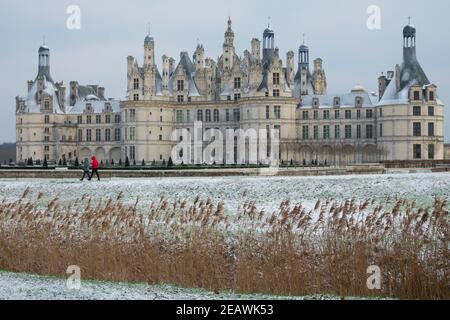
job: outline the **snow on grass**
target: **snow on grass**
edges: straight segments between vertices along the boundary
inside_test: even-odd
[[[85,194],[93,197],[97,200],[105,199],[110,196],[114,197],[123,192],[125,204],[133,204],[138,196],[140,206],[146,206],[153,202],[157,202],[163,196],[170,201],[177,199],[193,200],[197,196],[203,199],[209,198],[216,203],[223,201],[226,212],[236,212],[237,208],[247,200],[254,201],[257,208],[270,212],[278,210],[280,203],[286,199],[290,199],[292,203],[300,203],[308,209],[312,209],[318,199],[326,199],[333,198],[339,201],[344,201],[353,198],[357,201],[370,199],[381,200],[397,196],[416,201],[417,205],[424,207],[431,207],[433,196],[447,198],[450,193],[450,173],[419,173],[411,174],[370,175],[346,176],[308,177],[222,177],[200,178],[157,178],[135,179],[115,179],[91,182],[65,179],[57,180],[0,180],[0,190],[1,200],[12,201],[18,199],[26,188],[30,187],[33,192],[44,192],[43,203],[59,194],[61,203],[73,201]]]
[[[249,295],[233,293],[215,293],[197,289],[183,289],[175,286],[167,285],[149,285],[141,283],[137,284],[94,281],[82,281],[80,290],[71,290],[66,287],[66,279],[53,277],[47,277],[21,273],[15,273],[0,271],[0,300],[257,300],[307,300],[311,299],[326,300],[340,300],[345,298],[329,295],[322,295],[298,297],[290,297],[263,295],[258,294],[254,295]],[[344,299],[357,299],[348,297]]]

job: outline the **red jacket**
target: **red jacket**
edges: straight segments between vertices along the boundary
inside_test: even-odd
[[[98,161],[94,155],[91,159],[92,160],[92,164],[91,162],[92,169],[97,169],[99,168],[99,164]]]

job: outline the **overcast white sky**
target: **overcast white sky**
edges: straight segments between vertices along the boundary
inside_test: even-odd
[[[163,53],[172,56],[178,61],[180,51],[187,51],[192,55],[198,40],[205,46],[206,55],[215,59],[220,55],[228,15],[232,17],[236,40],[235,45],[240,55],[246,49],[250,49],[250,40],[255,37],[261,38],[269,16],[276,36],[275,40],[284,60],[287,51],[292,50],[296,53],[302,40],[302,33],[306,33],[312,59],[319,57],[323,58],[328,82],[328,94],[348,92],[355,84],[363,85],[370,91],[377,91],[377,78],[382,71],[393,70],[395,64],[402,62],[402,28],[407,22],[407,17],[412,16],[412,23],[417,29],[418,58],[430,80],[439,87],[439,95],[446,105],[446,141],[450,141],[450,91],[450,59],[449,22],[450,2],[446,0],[432,0],[427,2],[416,0],[341,0],[337,1],[261,0],[129,0],[125,1],[87,0],[43,0],[37,1],[15,0],[0,0],[0,38],[1,48],[0,71],[0,107],[3,111],[0,120],[0,142],[15,142],[15,95],[26,95],[26,81],[35,78],[37,71],[37,51],[45,35],[47,44],[51,49],[51,72],[54,80],[68,82],[75,79],[83,84],[99,84],[106,87],[106,95],[122,100],[125,95],[126,85],[126,56],[135,55],[142,63],[143,43],[150,22],[159,66]],[[81,8],[81,30],[70,30],[66,28],[67,6],[76,4]],[[366,26],[367,15],[366,10],[369,5],[378,5],[381,9],[381,30],[371,31]]]

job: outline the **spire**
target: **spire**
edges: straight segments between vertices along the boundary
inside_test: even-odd
[[[228,20],[227,24],[228,22],[228,27],[227,32],[232,32],[232,21],[230,16],[229,16]]]
[[[154,40],[152,36],[151,35],[150,30],[150,26],[151,26],[149,22],[148,24],[148,28],[147,32],[148,31],[144,41],[145,44],[150,44],[148,43],[154,42]]]
[[[229,16],[227,24],[228,24],[228,27],[226,32],[225,33],[225,41],[224,46],[233,46],[234,44],[234,33],[232,29],[232,21],[230,16]]]

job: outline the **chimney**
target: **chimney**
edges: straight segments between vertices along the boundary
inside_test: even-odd
[[[99,99],[104,100],[105,100],[105,88],[103,87],[99,87],[98,90],[98,95]]]
[[[33,81],[31,80],[27,81],[28,94],[31,90],[33,85]]]

